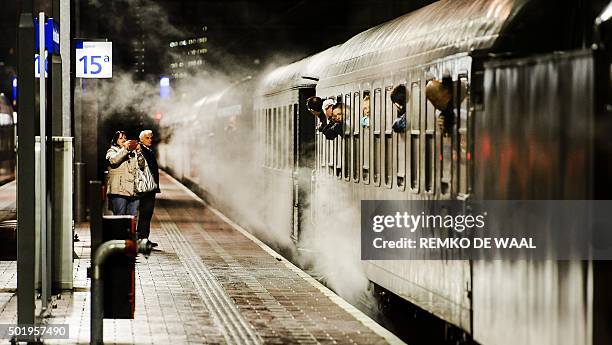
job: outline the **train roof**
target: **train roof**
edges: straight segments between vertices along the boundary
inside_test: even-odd
[[[301,87],[314,87],[321,76],[322,71],[329,63],[330,58],[335,55],[339,46],[334,46],[322,52],[287,65],[279,67],[268,73],[261,79],[258,88],[260,95],[269,95],[283,91]]]
[[[413,59],[408,64],[413,65],[459,53],[490,48],[495,44],[505,24],[516,10],[522,7],[526,0],[442,0],[357,34],[335,50],[333,59],[325,70],[322,79],[347,74],[370,67],[383,65],[402,59]]]

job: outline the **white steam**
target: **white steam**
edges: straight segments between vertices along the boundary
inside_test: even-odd
[[[258,77],[250,81],[244,79],[249,75],[256,76],[275,67],[262,68],[215,50],[216,58],[226,63],[213,71],[208,65],[205,70],[194,70],[190,77],[172,81],[172,96],[162,100],[159,96],[159,84],[138,80],[128,72],[118,72],[111,80],[99,83],[97,92],[85,93],[84,97],[96,98],[100,118],[134,111],[152,116],[157,113],[162,114],[160,125],[161,142],[158,148],[161,167],[170,168],[175,176],[191,183],[216,207],[270,245],[290,255],[324,281],[342,297],[353,302],[363,299],[368,283],[360,260],[359,209],[349,209],[326,215],[330,204],[349,197],[334,183],[318,190],[316,200],[306,202],[304,214],[306,218],[298,247],[306,249],[298,251],[291,237],[293,230],[290,226],[293,216],[293,184],[290,169],[272,172],[262,170],[264,138],[258,136],[253,114],[243,114],[242,120],[220,114],[220,95],[237,103],[254,102]],[[144,28],[147,33],[166,32],[192,37],[172,26],[162,8],[148,0],[128,0],[129,10],[146,8],[150,12],[140,14],[145,19]],[[275,66],[296,60],[295,56],[274,56]],[[243,96],[233,93],[250,83],[252,87]],[[89,0],[91,5],[100,5],[99,0]],[[317,214],[316,219],[309,218],[311,214]]]

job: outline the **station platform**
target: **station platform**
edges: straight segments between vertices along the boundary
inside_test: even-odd
[[[138,257],[136,267],[136,307],[134,320],[104,320],[104,343],[110,344],[402,344],[403,342],[321,284],[285,259],[213,208],[205,204],[194,194],[168,175],[162,172],[160,184],[162,192],[158,197],[151,229],[151,239],[160,244],[148,258]],[[50,324],[69,324],[70,340],[45,340],[49,344],[89,344],[90,284],[85,272],[90,263],[90,247],[89,224],[83,223],[76,227],[81,241],[75,243],[75,251],[78,257],[74,262],[74,289],[55,297],[54,307],[44,322]],[[16,263],[12,261],[0,261],[0,324],[16,323]],[[0,200],[11,199],[1,194],[15,193],[14,188],[2,188],[0,192]],[[9,343],[4,339],[0,339],[0,343]]]

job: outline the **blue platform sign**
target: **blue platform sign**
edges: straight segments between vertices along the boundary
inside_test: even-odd
[[[46,50],[53,54],[60,54],[60,38],[59,27],[58,23],[53,20],[53,18],[48,18],[45,24],[45,46]],[[39,51],[39,31],[38,18],[34,19],[35,35],[35,51]]]
[[[40,56],[37,52],[34,57],[35,69],[35,78],[40,78]],[[46,79],[48,76],[48,53],[49,52],[45,51],[43,64],[44,62],[44,73]]]
[[[17,99],[18,89],[18,81],[16,77],[13,77],[12,80],[12,100],[16,100]]]

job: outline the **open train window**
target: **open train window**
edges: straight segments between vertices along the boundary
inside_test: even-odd
[[[385,87],[385,110],[384,117],[385,121],[384,140],[384,148],[383,152],[384,156],[384,185],[389,188],[392,188],[393,172],[392,168],[393,148],[393,133],[392,126],[396,112],[394,111],[395,107],[392,103],[390,96],[393,88],[392,86]]]
[[[409,161],[410,167],[409,171],[410,175],[410,187],[412,191],[418,193],[420,188],[419,184],[420,178],[420,143],[421,111],[421,90],[420,81],[411,83],[410,102],[410,159]]]
[[[361,112],[361,117],[359,120],[359,125],[361,129],[362,137],[361,164],[362,162],[362,179],[365,185],[370,183],[370,131],[373,119],[371,115],[371,110],[370,91],[364,91],[363,94]]]
[[[359,182],[360,176],[360,157],[361,159],[360,150],[360,126],[359,122],[360,118],[360,92],[353,92],[352,121],[352,132],[353,136],[352,141],[352,167],[351,165],[352,178],[354,182]]]
[[[335,155],[336,153],[335,149],[336,145],[336,140],[329,140],[325,139],[324,141],[325,143],[327,155],[327,165],[328,175],[332,175],[332,177],[335,173]]]
[[[396,138],[396,167],[396,184],[400,191],[404,191],[406,184],[406,154],[407,152],[406,147],[407,143],[406,140],[409,135],[406,131],[397,133]],[[410,110],[405,103],[404,106],[406,110],[407,121],[407,125],[410,125],[411,117]],[[398,117],[398,110],[396,106],[392,106],[394,115],[394,119]],[[407,97],[409,94],[410,90],[406,87]],[[405,87],[407,85],[401,84]]]
[[[447,196],[451,191],[453,164],[452,156],[453,156],[455,133],[455,125],[447,132],[445,131],[441,131],[440,162],[440,193]],[[451,84],[452,82],[449,77],[444,77],[442,83],[445,84]],[[456,117],[456,107],[453,105],[453,109]]]
[[[373,122],[372,126],[373,130],[373,172],[372,170],[373,178],[373,183],[378,186],[380,186],[381,178],[381,128],[382,102],[382,93],[380,88],[374,91],[374,96],[373,119],[372,117]]]
[[[459,151],[459,193],[465,196],[471,192],[470,177],[470,170],[471,160],[469,134],[470,127],[469,118],[470,120],[468,89],[468,79],[466,75],[460,75],[456,90],[456,98],[459,105],[458,115]]]
[[[350,173],[352,158],[352,146],[351,125],[352,121],[351,100],[351,92],[345,94],[345,98],[343,106],[343,125],[344,129],[343,133],[344,149],[343,156],[344,160],[343,165],[343,172],[345,180],[350,180]]]
[[[325,173],[326,171],[327,160],[326,151],[326,145],[324,136],[319,132],[317,134],[318,138],[319,146],[318,144],[319,150],[320,159],[319,164],[319,169],[321,173]]]

